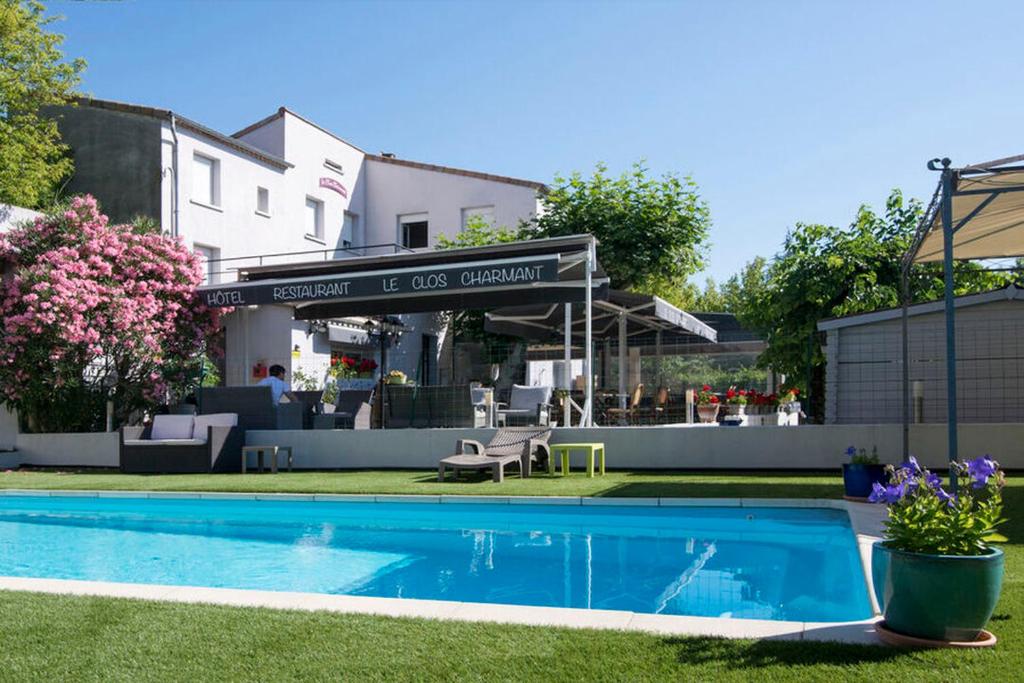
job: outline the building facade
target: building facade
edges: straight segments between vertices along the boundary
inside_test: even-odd
[[[126,221],[141,215],[157,221],[166,233],[181,238],[204,257],[208,283],[231,281],[238,267],[434,249],[439,236],[455,237],[471,217],[478,216],[496,226],[513,226],[538,214],[541,183],[371,154],[285,108],[229,136],[168,110],[88,98],[74,107],[50,109],[75,157],[75,173],[67,190],[95,195],[112,221]],[[233,386],[256,382],[270,365],[279,364],[317,379],[323,376],[334,353],[376,358],[379,352],[356,321],[326,321],[318,326],[292,320],[291,308],[269,306],[231,313],[225,320],[224,382]],[[425,383],[437,382],[446,343],[444,322],[440,316],[402,316],[408,330],[388,353],[388,364]]]

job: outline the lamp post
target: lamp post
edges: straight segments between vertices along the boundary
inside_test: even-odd
[[[378,319],[367,319],[364,325],[364,329],[371,340],[377,337],[380,351],[380,379],[381,389],[380,394],[381,408],[379,415],[378,427],[384,429],[383,391],[384,379],[387,373],[387,350],[392,343],[397,343],[405,329],[404,326],[385,317]]]

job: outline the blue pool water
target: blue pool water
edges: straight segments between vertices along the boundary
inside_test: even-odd
[[[620,610],[650,613],[803,621],[842,621],[871,617],[855,539],[845,512],[827,509],[461,504],[0,496],[0,575],[237,588]]]

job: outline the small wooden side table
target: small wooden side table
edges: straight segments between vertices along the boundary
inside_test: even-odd
[[[588,443],[580,442],[578,443],[566,443],[550,444],[551,456],[548,461],[548,473],[553,475],[555,471],[555,460],[560,454],[562,476],[567,476],[569,472],[569,452],[574,449],[585,451],[587,456],[587,477],[595,477],[595,457],[597,457],[601,475],[605,475],[605,447],[603,442],[592,442]]]
[[[244,475],[247,471],[247,454],[256,452],[258,472],[262,473],[264,468],[263,460],[264,452],[270,453],[270,470],[274,475],[278,472],[278,453],[282,451],[287,451],[287,469],[291,473],[293,465],[293,452],[291,446],[243,446],[241,453],[242,458],[241,467],[241,471]]]

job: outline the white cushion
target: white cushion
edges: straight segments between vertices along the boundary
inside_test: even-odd
[[[178,439],[191,439],[193,436],[193,428],[194,416],[190,415],[156,415],[154,416],[150,439],[155,440]]]
[[[214,413],[216,414],[198,415],[194,417],[194,424],[193,437],[205,443],[208,435],[208,427],[233,427],[238,425],[238,415],[233,413]]]
[[[127,446],[144,446],[177,445],[203,445],[206,443],[205,439],[174,439],[152,440],[137,439],[131,440],[127,439],[123,442]]]
[[[509,410],[536,410],[539,404],[545,404],[549,403],[552,391],[552,386],[523,386],[513,384],[510,397]]]

